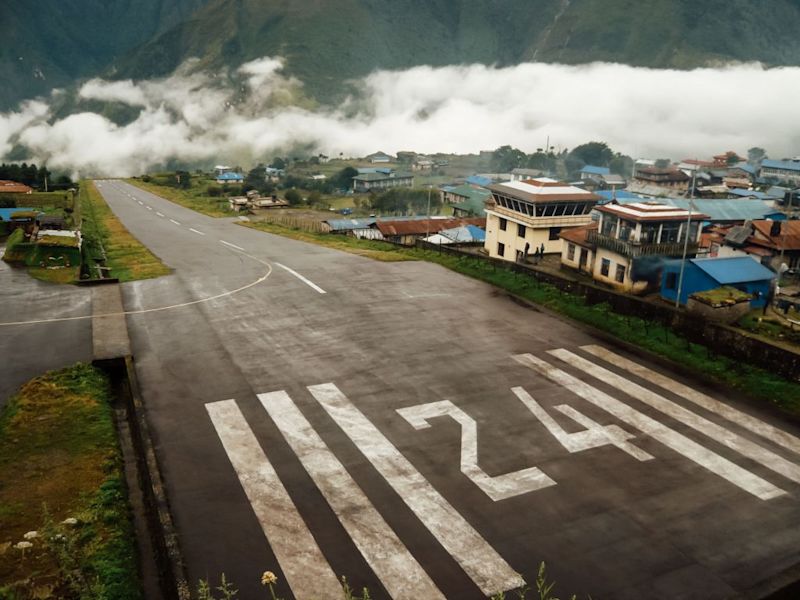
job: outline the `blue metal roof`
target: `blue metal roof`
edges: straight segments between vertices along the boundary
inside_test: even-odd
[[[610,175],[610,169],[606,167],[601,167],[590,165],[585,165],[580,172],[589,174],[598,175]]]
[[[244,179],[243,175],[233,172],[227,172],[221,174],[217,176],[217,180],[232,181],[243,181]]]
[[[22,207],[18,208],[0,208],[0,220],[5,221],[11,220],[11,215],[18,212],[39,212],[34,208],[27,208]]]
[[[745,198],[754,198],[762,200],[769,200],[782,199],[784,196],[772,196],[767,193],[755,190],[733,189],[729,193],[733,195]]]
[[[722,285],[769,280],[775,278],[775,273],[750,257],[729,257],[721,258],[690,259],[692,263]]]
[[[760,220],[769,215],[775,214],[776,210],[760,199],[693,199],[694,210],[710,216],[710,222],[722,222],[741,221]],[[661,202],[685,210],[689,210],[689,199],[658,198]]]
[[[645,197],[625,190],[601,190],[593,192],[597,195],[601,196],[604,199],[598,204],[605,204],[615,199],[622,204],[624,204],[626,200],[631,201],[638,201],[645,200]]]
[[[756,167],[746,162],[735,163],[731,168],[734,168],[742,170],[752,175],[756,175],[757,170]]]
[[[468,183],[484,187],[488,186],[492,184],[492,180],[488,178],[476,175],[474,175],[467,178],[466,181]]]
[[[794,161],[776,160],[766,159],[762,161],[762,167],[796,171],[800,171],[800,161]]]
[[[479,227],[469,224],[470,225],[461,226],[445,230],[439,232],[442,236],[446,237],[456,242],[474,242],[485,241],[485,231]]]

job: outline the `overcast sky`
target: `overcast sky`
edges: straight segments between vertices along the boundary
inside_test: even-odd
[[[378,150],[459,153],[477,152],[509,144],[530,153],[544,146],[549,135],[551,145],[566,149],[591,140],[605,141],[615,150],[637,157],[705,157],[731,149],[743,154],[752,146],[765,147],[773,159],[800,154],[797,100],[800,95],[800,68],[765,69],[755,64],[686,71],[644,69],[614,64],[571,66],[531,63],[502,69],[478,65],[443,67],[419,67],[399,72],[376,72],[358,83],[365,96],[336,108],[312,110],[286,106],[297,96],[302,84],[283,75],[281,59],[265,58],[245,64],[235,74],[241,83],[222,87],[219,77],[191,72],[191,63],[165,79],[137,82],[92,80],[80,87],[81,98],[120,102],[137,108],[139,115],[132,123],[119,127],[98,113],[84,112],[53,120],[48,100],[29,101],[10,113],[0,114],[0,157],[20,143],[28,149],[30,160],[83,175],[125,176],[138,174],[174,158],[203,166],[218,163],[249,165],[270,160],[277,151],[308,143],[329,156],[361,156]]]

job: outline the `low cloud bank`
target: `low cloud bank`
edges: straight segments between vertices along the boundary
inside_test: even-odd
[[[0,114],[0,157],[22,146],[29,160],[82,175],[133,175],[172,161],[201,164],[222,161],[246,165],[270,159],[276,151],[308,146],[330,156],[361,156],[376,150],[461,153],[475,152],[509,144],[531,153],[547,143],[566,149],[590,140],[604,140],[616,150],[635,156],[703,157],[730,149],[741,153],[753,146],[765,147],[773,157],[800,154],[800,134],[796,105],[800,90],[800,67],[768,69],[752,64],[688,71],[659,70],[601,63],[579,66],[529,63],[503,69],[477,65],[376,72],[357,83],[363,95],[336,108],[310,109],[291,106],[301,95],[302,84],[282,73],[282,59],[264,58],[242,65],[231,77],[194,72],[191,61],[166,78],[139,82],[91,80],[79,88],[80,99],[120,103],[139,115],[122,127],[95,112],[80,112],[61,119],[52,118],[51,100],[26,102],[13,112]]]

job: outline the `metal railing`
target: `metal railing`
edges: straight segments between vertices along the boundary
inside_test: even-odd
[[[607,249],[621,255],[629,257],[650,256],[671,256],[678,257],[683,255],[684,246],[683,242],[669,243],[642,243],[622,240],[601,234],[596,231],[590,231],[586,240],[599,247]],[[698,253],[698,244],[689,242],[686,253],[690,255]]]

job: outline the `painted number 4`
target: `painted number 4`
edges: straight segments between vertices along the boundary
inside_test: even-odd
[[[557,483],[536,466],[497,476],[490,476],[481,469],[478,462],[477,422],[448,399],[396,410],[399,414],[417,430],[431,427],[429,420],[438,417],[450,417],[461,426],[461,472],[466,476],[494,501],[501,500],[553,486]],[[575,453],[607,445],[615,446],[640,461],[651,460],[652,456],[629,442],[634,436],[615,425],[603,426],[568,405],[559,405],[554,408],[586,429],[569,434],[520,386],[511,390],[567,451]]]

